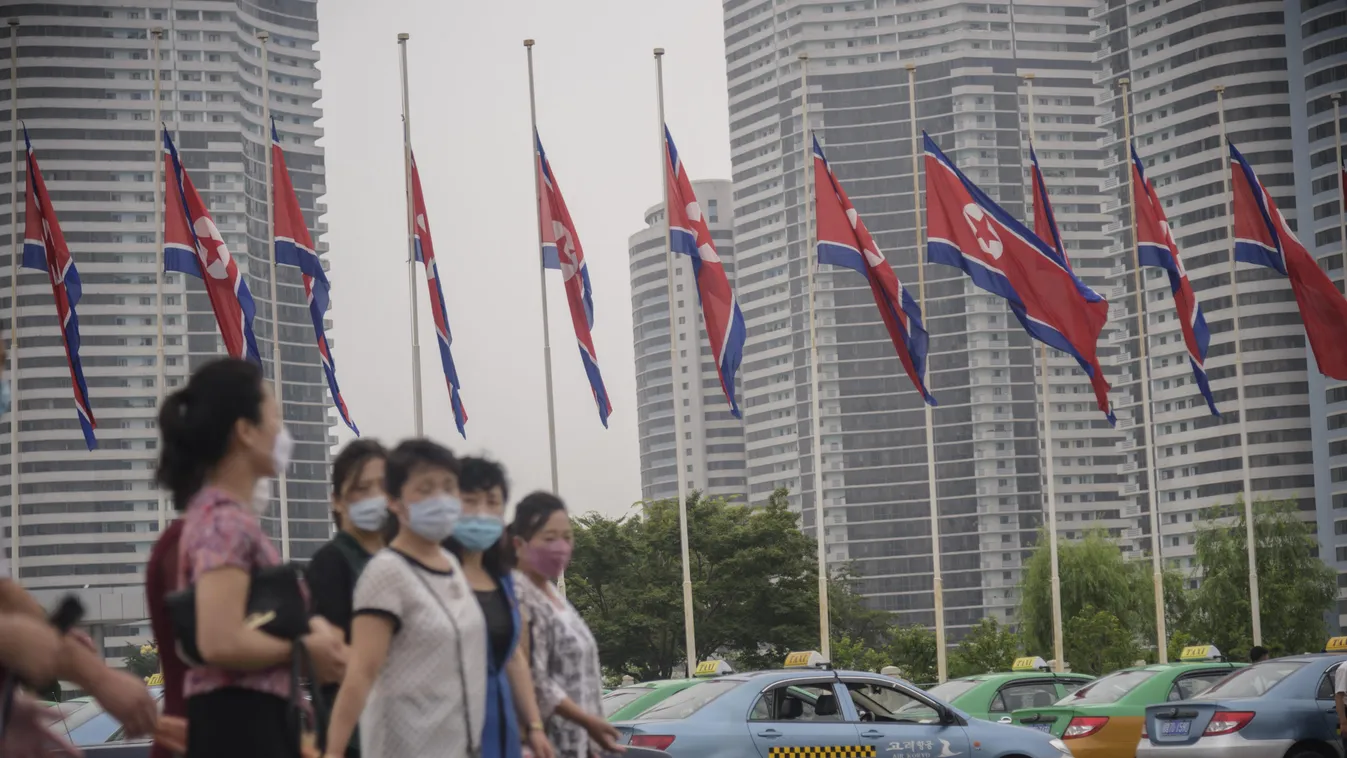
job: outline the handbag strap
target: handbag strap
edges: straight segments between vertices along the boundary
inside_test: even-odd
[[[326,753],[327,734],[330,718],[330,710],[310,654],[303,642],[298,640],[292,643],[291,666],[291,712],[303,714],[303,707],[299,701],[301,688],[300,683],[304,672],[307,671],[310,684],[310,691],[318,751],[320,755]]]
[[[421,583],[428,593],[439,607],[453,628],[455,633],[460,683],[463,694],[463,704],[464,718],[469,749],[468,754],[473,757],[480,755],[480,738],[474,745],[474,731],[472,727],[470,708],[470,690],[467,683],[465,670],[466,664],[463,648],[463,641],[462,632],[455,617],[448,607],[440,598],[432,586],[421,573],[408,564],[408,569]]]

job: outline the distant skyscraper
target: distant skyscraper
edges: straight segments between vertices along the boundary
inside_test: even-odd
[[[162,26],[163,113],[182,157],[257,301],[256,331],[266,370],[271,376],[273,320],[270,303],[270,242],[267,238],[265,155],[270,136],[262,121],[259,30],[271,32],[271,105],[299,201],[316,236],[324,186],[318,89],[316,1],[203,0],[199,2],[96,0],[74,4],[0,3],[0,18],[18,16],[18,114],[27,125],[85,289],[80,306],[84,366],[98,426],[99,450],[87,452],[80,432],[47,278],[39,272],[20,273],[17,381],[13,392],[20,425],[20,497],[18,578],[46,600],[72,589],[81,592],[109,656],[148,639],[142,593],[144,564],[159,527],[158,494],[151,481],[159,445],[156,424],[156,331],[153,83],[150,29]],[[330,533],[327,469],[333,417],[298,269],[284,268],[279,281],[285,420],[297,443],[288,481],[292,557],[305,560]],[[208,297],[198,281],[174,273],[165,278],[165,343],[167,391],[182,386],[191,369],[223,353]],[[10,415],[0,419],[0,511],[6,555],[11,545]],[[280,534],[275,505],[264,524],[274,537]],[[13,227],[6,214],[0,235],[7,242]],[[6,321],[10,306],[7,286],[0,307]],[[0,266],[8,266],[9,246],[0,251]]]
[[[679,474],[684,477],[688,489],[743,500],[747,492],[743,422],[731,415],[710,350],[689,262],[680,255],[675,264],[675,307],[680,353],[674,376],[679,382],[680,411],[683,416],[685,471],[677,473],[669,345],[669,322],[664,209],[662,203],[646,211],[646,228],[630,236],[629,248],[637,386],[637,411],[643,499],[677,498]],[[736,252],[731,223],[732,194],[730,181],[693,181],[693,189],[704,208],[713,239],[732,284],[737,280]]]

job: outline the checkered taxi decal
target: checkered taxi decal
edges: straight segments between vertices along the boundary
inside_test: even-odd
[[[769,751],[769,758],[875,758],[876,750],[874,746],[820,746],[798,747],[772,747]]]

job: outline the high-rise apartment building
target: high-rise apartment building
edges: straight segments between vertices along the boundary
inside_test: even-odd
[[[99,449],[87,452],[77,419],[49,283],[42,272],[20,272],[18,286],[18,352],[6,375],[14,382],[14,411],[0,419],[0,522],[5,523],[4,546],[22,583],[49,601],[70,590],[81,594],[109,657],[120,657],[120,646],[148,640],[141,588],[145,561],[166,514],[152,480],[157,451],[155,147],[151,29],[161,28],[162,111],[181,156],[258,303],[255,328],[268,378],[273,368],[265,157],[270,142],[263,121],[260,31],[270,32],[271,107],[301,205],[315,234],[324,186],[318,89],[316,1],[310,0],[85,0],[80,2],[0,3],[0,17],[18,19],[18,114],[26,124],[83,283],[80,315],[83,363],[98,429]],[[333,420],[299,271],[282,269],[279,282],[284,418],[297,443],[288,483],[291,557],[304,560],[331,534],[325,480]],[[165,391],[182,386],[191,369],[223,353],[213,312],[200,281],[172,273],[165,277]],[[10,425],[19,423],[19,535],[12,541]],[[9,171],[4,172],[6,202],[0,209],[0,266],[8,267],[13,226],[8,203]],[[274,537],[279,535],[279,511],[274,502],[264,524]],[[10,330],[8,286],[0,304]],[[6,102],[0,120],[11,117]]]
[[[710,350],[689,260],[682,256],[675,260],[674,312],[679,340],[679,356],[671,371],[666,237],[664,207],[662,202],[645,212],[646,228],[629,237],[629,251],[642,490],[643,499],[677,498],[678,476],[682,476],[689,491],[744,500],[747,490],[743,422],[731,415]],[[731,212],[733,206],[730,182],[722,180],[693,181],[693,189],[704,209],[712,237],[732,285],[736,285],[737,271]],[[671,375],[678,381],[685,459],[683,472],[676,472],[675,425]],[[736,392],[742,395],[744,385],[740,382]]]
[[[1214,85],[1224,84],[1229,137],[1244,150],[1294,225],[1297,208],[1316,207],[1315,232],[1301,235],[1323,257],[1338,249],[1328,93],[1341,90],[1342,14],[1332,3],[1303,3],[1298,17],[1280,2],[1238,2],[1217,9],[1194,0],[1068,0],[1050,3],[889,0],[724,0],[739,297],[747,319],[745,428],[750,498],[787,485],[812,531],[821,499],[829,561],[853,563],[872,606],[898,612],[900,622],[933,623],[932,570],[923,410],[897,360],[863,279],[841,269],[819,274],[822,483],[812,470],[800,113],[801,53],[808,53],[811,125],[840,180],[904,284],[917,296],[918,260],[906,65],[916,66],[916,120],[973,181],[1015,216],[1030,218],[1025,167],[1030,126],[1068,256],[1077,273],[1112,302],[1099,350],[1120,422],[1112,429],[1096,408],[1086,376],[1067,355],[1051,355],[1048,402],[1059,531],[1065,539],[1103,528],[1138,560],[1152,555],[1151,507],[1160,528],[1159,550],[1169,566],[1189,571],[1202,509],[1235,500],[1242,490],[1228,279],[1228,249]],[[930,388],[940,402],[934,422],[946,619],[953,639],[984,615],[1012,618],[1023,563],[1043,521],[1043,412],[1038,351],[999,299],[975,289],[959,271],[925,263]],[[1254,497],[1299,499],[1309,518],[1315,506],[1315,448],[1327,462],[1335,409],[1347,409],[1347,392],[1314,376],[1289,285],[1267,272],[1242,265],[1238,280]],[[1212,418],[1193,382],[1167,281],[1157,269],[1144,276],[1157,456],[1155,477],[1148,472],[1119,78],[1131,80],[1137,148],[1161,197],[1214,336],[1206,365],[1224,418]],[[1323,403],[1314,435],[1308,418],[1312,403]],[[1317,481],[1332,490],[1326,464]]]

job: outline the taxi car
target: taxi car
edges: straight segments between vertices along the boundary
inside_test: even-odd
[[[674,694],[695,684],[706,678],[734,673],[732,667],[724,660],[708,660],[698,664],[692,678],[681,679],[659,680],[628,685],[615,689],[604,695],[601,702],[605,718],[612,721],[634,718],[644,711]]]
[[[1077,758],[1134,758],[1137,744],[1140,738],[1146,706],[1188,699],[1197,695],[1233,671],[1248,664],[1225,662],[1215,645],[1185,647],[1178,663],[1149,665],[1116,671],[1093,681],[1050,707],[1025,709],[1012,713],[1012,723],[1040,730],[1062,738]]]
[[[1308,654],[1267,660],[1233,673],[1195,698],[1146,708],[1144,733],[1135,749],[1137,758],[1189,758],[1224,757],[1320,758],[1340,755],[1341,742],[1334,700],[1333,678],[1338,666],[1347,665],[1347,637],[1331,639],[1325,654]]]
[[[1071,755],[1063,741],[1045,733],[979,720],[903,680],[872,673],[835,670],[815,652],[791,654],[786,669],[726,675],[702,681],[671,696],[632,719],[614,722],[625,745],[663,750],[675,758],[777,758],[794,755],[851,758],[993,758],[1066,758]],[[927,713],[904,715],[902,709],[915,701]]]
[[[1050,706],[1090,682],[1095,677],[1077,673],[1054,673],[1041,657],[1024,657],[1015,660],[1011,672],[991,673],[953,679],[927,689],[928,694],[949,703],[976,718],[1010,723],[1011,712],[1026,708]]]

